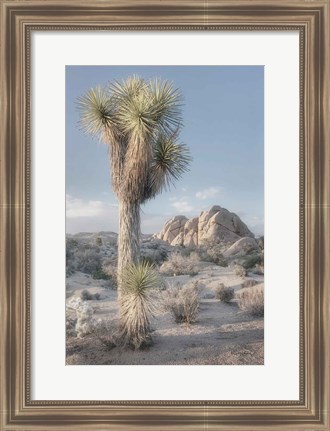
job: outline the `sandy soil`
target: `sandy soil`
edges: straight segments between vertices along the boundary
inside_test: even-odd
[[[185,284],[198,280],[200,287],[200,311],[196,323],[189,325],[175,323],[173,319],[168,313],[154,318],[152,326],[153,330],[152,335],[154,344],[146,350],[138,351],[116,348],[109,350],[92,334],[81,339],[74,337],[67,337],[67,364],[94,364],[105,365],[110,364],[133,365],[187,365],[191,364],[218,365],[247,365],[264,364],[264,325],[263,318],[253,317],[239,309],[235,303],[225,304],[214,298],[215,287],[222,283],[232,287],[237,291],[241,290],[242,279],[236,276],[231,268],[224,268],[207,263],[201,261],[199,274],[193,277],[187,276],[168,277],[167,281],[173,284]],[[90,276],[80,273],[76,273],[67,279],[67,299],[80,296],[82,290],[87,289],[91,293],[100,293],[102,299],[90,301],[94,308],[96,318],[109,318],[116,323],[118,310],[116,299],[116,292],[107,288],[107,282],[102,280],[93,280]],[[252,276],[258,282],[263,282],[263,276]]]

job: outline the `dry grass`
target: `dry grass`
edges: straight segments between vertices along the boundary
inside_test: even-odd
[[[77,320],[78,319],[74,318],[67,317],[66,320],[66,337],[74,337],[76,336],[76,332],[75,328],[76,326]]]
[[[115,259],[109,259],[104,262],[103,261],[102,270],[104,272],[111,282],[111,286],[113,289],[117,289],[117,260]]]
[[[226,287],[223,283],[219,283],[221,284],[216,288],[216,298],[225,303],[230,303],[230,302],[234,297],[234,289],[230,287]]]
[[[244,278],[247,274],[247,270],[241,265],[235,265],[234,267],[234,271],[235,275],[240,276],[238,277]]]
[[[81,298],[83,301],[96,300],[100,300],[100,294],[98,293],[92,294],[86,289],[81,292]]]
[[[253,273],[257,275],[264,275],[264,266],[259,264],[256,264],[254,268],[252,270]]]
[[[198,270],[197,266],[198,262],[198,258],[195,256],[192,257],[184,256],[178,253],[175,253],[170,256],[168,260],[163,263],[160,268],[160,272],[165,275],[169,276],[182,275],[189,275],[193,276],[198,274]]]
[[[94,324],[91,329],[91,333],[109,350],[115,347],[119,344],[120,336],[117,328],[114,327],[114,323],[108,319],[98,319]]]
[[[249,280],[245,280],[242,284],[243,289],[244,288],[251,287],[255,286],[257,283],[257,281],[253,279],[247,279]]]
[[[240,309],[247,312],[253,316],[260,317],[264,316],[264,287],[262,284],[257,286],[251,287],[237,293],[238,305]]]
[[[180,287],[170,287],[165,291],[163,295],[164,301],[164,309],[171,313],[176,323],[185,323],[190,324],[195,322],[197,318],[199,310],[199,303],[198,288],[196,284],[191,285]]]

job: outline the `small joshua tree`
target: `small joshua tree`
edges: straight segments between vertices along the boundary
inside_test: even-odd
[[[157,312],[156,303],[154,297],[155,289],[160,288],[161,282],[158,273],[150,263],[143,261],[137,264],[130,264],[123,272],[122,286],[121,307],[122,337],[124,343],[135,349],[142,347],[147,346],[151,340],[150,333],[150,319]]]

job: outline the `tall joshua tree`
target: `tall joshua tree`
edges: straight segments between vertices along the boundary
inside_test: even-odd
[[[115,81],[104,88],[98,87],[89,90],[77,100],[80,113],[80,124],[85,132],[101,139],[108,147],[113,190],[117,196],[119,203],[118,273],[119,295],[123,271],[127,266],[138,262],[140,249],[140,206],[176,181],[188,168],[190,158],[188,148],[178,141],[181,124],[181,103],[182,99],[180,91],[173,88],[172,84],[165,80],[155,79],[147,81],[135,75],[121,82]]]

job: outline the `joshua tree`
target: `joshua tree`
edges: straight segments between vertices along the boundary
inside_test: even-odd
[[[118,290],[119,296],[122,282],[123,270],[128,266],[138,263],[140,248],[140,206],[168,187],[188,169],[190,158],[188,148],[184,145],[178,142],[179,133],[181,126],[181,94],[179,90],[173,88],[172,84],[165,80],[154,79],[147,81],[136,76],[132,76],[123,81],[111,83],[106,88],[98,87],[89,90],[78,101],[78,106],[80,110],[80,123],[85,132],[99,138],[108,146],[113,190],[118,197],[119,205],[118,273]]]

